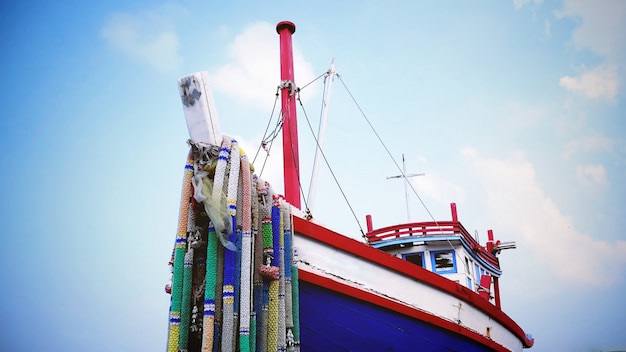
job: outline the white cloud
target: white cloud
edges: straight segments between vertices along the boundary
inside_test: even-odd
[[[435,172],[428,172],[423,176],[409,179],[416,191],[423,199],[427,198],[436,202],[444,207],[449,205],[451,201],[462,202],[466,199],[466,194],[462,187],[450,181],[445,179]]]
[[[271,107],[273,96],[280,81],[279,64],[279,38],[274,26],[266,22],[258,22],[246,27],[243,32],[236,37],[229,50],[229,55],[233,58],[232,62],[218,69],[211,75],[216,89],[238,97],[242,100],[256,105],[263,108]],[[293,53],[296,84],[300,87],[314,79],[312,67],[294,45]]]
[[[525,5],[529,3],[533,2],[536,4],[540,4],[544,1],[542,0],[513,0],[514,5],[516,10],[518,10],[522,8]]]
[[[182,60],[178,52],[179,46],[179,40],[171,20],[157,11],[146,11],[135,14],[125,13],[118,13],[109,17],[101,31],[102,35],[110,45],[128,55],[138,62],[147,64],[160,72],[170,72],[175,71],[181,66]]]
[[[572,35],[572,44],[583,49],[588,49],[598,55],[606,57],[612,63],[618,62],[624,59],[626,54],[626,42],[624,39],[624,33],[626,33],[626,2],[619,0],[606,0],[601,3],[601,7],[597,2],[574,0],[565,0],[563,4],[563,9],[556,13],[557,18],[572,17],[580,20],[580,24],[574,31]]]
[[[608,183],[606,171],[602,164],[598,164],[596,165],[578,165],[576,169],[576,174],[578,179],[580,183],[585,184],[591,183],[601,185],[607,185]]]
[[[626,2],[619,0],[609,0],[603,1],[601,6],[594,2],[575,0],[564,0],[563,9],[556,13],[557,18],[571,17],[578,19],[580,24],[575,28],[572,34],[571,44],[580,49],[586,49],[606,60],[594,68],[582,73],[580,77],[565,76],[560,79],[560,85],[571,91],[582,94],[588,98],[593,99],[605,98],[611,100],[617,95],[622,77],[618,76],[626,59],[626,41],[623,33],[626,33]]]
[[[614,100],[618,90],[618,80],[617,71],[614,66],[600,65],[584,73],[579,78],[567,76],[561,77],[559,84],[566,89],[573,92],[582,94],[590,99],[603,99]]]
[[[551,24],[549,19],[547,18],[545,19],[544,20],[544,31],[547,37],[550,38],[551,36]]]
[[[596,134],[590,134],[584,136],[584,137],[569,141],[566,146],[564,154],[566,158],[568,158],[575,154],[582,152],[611,152],[614,147],[614,142],[613,140],[602,135]]]
[[[533,165],[520,152],[506,159],[484,157],[471,148],[464,148],[461,153],[468,163],[473,174],[484,189],[487,205],[486,217],[495,221],[493,228],[499,233],[507,233],[507,240],[517,240],[519,249],[529,253],[527,261],[523,264],[527,270],[535,270],[548,271],[563,281],[600,286],[608,285],[621,278],[626,266],[626,241],[621,240],[610,242],[596,239],[593,235],[579,231],[572,224],[571,219],[560,211],[552,199],[546,195],[537,182]],[[590,173],[601,179],[601,171],[592,167]]]

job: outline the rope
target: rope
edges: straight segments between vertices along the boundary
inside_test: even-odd
[[[206,274],[205,295],[204,308],[203,331],[202,351],[207,352],[212,351],[213,347],[214,331],[215,307],[216,274],[218,241],[214,227],[210,225],[208,233],[207,255],[206,264]]]
[[[180,335],[180,321],[181,297],[183,285],[183,273],[184,259],[186,247],[187,225],[188,220],[189,204],[192,192],[192,187],[191,180],[193,176],[193,162],[194,164],[192,149],[188,154],[184,173],[179,212],[179,217],[176,240],[174,255],[172,291],[169,322],[168,341],[168,352],[177,352]]]
[[[278,280],[273,280],[269,282],[268,301],[268,332],[267,351],[278,351],[278,336],[279,332],[278,327],[278,296],[279,284]]]
[[[265,189],[265,182],[257,178],[255,185],[257,196],[258,201],[252,202],[256,210],[253,214],[257,218],[253,221],[256,225],[254,240],[254,307],[256,315],[256,327],[255,352],[262,352],[264,344],[263,342],[266,335],[266,331],[264,327],[264,318],[265,314],[263,301],[264,293],[264,285],[261,270],[263,266],[263,255],[264,247],[263,232],[260,233],[262,237],[259,237],[259,229],[262,228],[264,219],[262,213],[266,211],[263,200]]]
[[[344,82],[341,76],[338,73],[337,76],[345,89],[367,123],[387,153],[390,158],[394,163],[396,167],[400,174],[404,176],[403,170],[395,159],[382,139],[375,129],[365,113],[360,106]],[[411,183],[409,182],[408,184],[430,217],[436,225],[442,231],[443,231],[428,208]]]
[[[180,333],[179,344],[179,350],[186,350],[188,346],[189,335],[189,331],[191,316],[190,312],[192,307],[190,307],[192,292],[192,283],[193,261],[193,255],[194,251],[192,247],[187,252],[185,256],[183,280],[183,289],[181,313]]]
[[[233,280],[234,292],[233,315],[233,346],[237,346],[239,334],[239,319],[240,301],[241,289],[240,285],[241,275],[241,253],[242,235],[241,226],[237,226],[238,229],[235,235],[237,250],[234,254],[235,259],[234,282]],[[238,201],[238,210],[241,206],[241,203]],[[236,221],[240,222],[239,217]],[[241,186],[241,179],[240,184]],[[239,216],[239,209],[238,214]]]
[[[250,351],[256,351],[258,335],[260,329],[258,329],[260,316],[262,311],[262,280],[259,269],[262,263],[262,242],[259,237],[260,219],[259,212],[258,191],[257,193],[258,179],[253,173],[252,177],[251,192],[252,203],[251,201],[252,211],[252,232],[251,236],[252,244],[252,259],[251,257],[252,280],[253,284],[252,289],[252,310],[250,322]]]
[[[253,174],[247,155],[240,150],[236,141],[225,136],[221,149],[211,155],[201,146],[192,145],[186,164],[176,240],[171,260],[172,275],[170,317],[168,329],[168,352],[193,350],[212,351],[286,351],[288,346],[292,352],[294,344],[294,306],[293,293],[292,224],[289,206],[282,197],[274,194],[269,185]],[[206,231],[206,257],[199,251],[204,241],[202,231]],[[197,220],[197,212],[201,201],[205,210]],[[202,304],[204,296],[204,305],[201,324],[198,318]]]
[[[257,350],[264,351],[268,351],[269,325],[269,284],[268,280],[263,282],[262,291],[263,313],[261,325],[262,326],[260,346]]]
[[[190,313],[191,309],[190,305],[191,303],[193,284],[192,282],[194,250],[190,245],[184,257],[183,280],[182,296],[181,317],[179,342],[178,346],[179,350],[186,350],[188,347],[189,335],[189,331],[191,315]],[[195,219],[193,198],[191,198],[192,202],[189,202],[188,209],[187,237],[190,238],[191,232],[195,232]]]
[[[216,321],[215,321],[217,305],[215,292],[218,282],[218,257],[219,249],[217,243],[218,233],[212,218],[212,223],[209,228],[208,238],[206,268],[206,277],[205,296],[203,326],[202,351],[205,352],[213,351],[215,341],[216,329]],[[230,150],[230,140],[227,138],[223,138],[223,143],[218,156],[211,195],[206,199],[212,201],[211,205],[221,208],[222,191],[228,157]],[[205,201],[205,209],[210,218],[211,211],[207,207]],[[224,220],[215,218],[217,222]]]
[[[274,221],[272,213],[273,203],[273,192],[266,181],[259,190],[259,193],[263,195],[262,199],[263,203],[261,207],[262,226],[263,246],[263,264],[260,269],[261,274],[266,278],[271,280],[278,279],[279,274],[277,258],[278,244],[274,242],[274,229]],[[276,226],[278,226],[278,222],[276,222]]]
[[[328,74],[328,71],[325,72],[314,79],[308,83],[306,84],[302,87],[297,89],[298,91],[298,92],[303,89],[305,89],[305,88]]]
[[[227,250],[224,253],[224,268],[222,328],[222,351],[226,352],[235,350],[233,345],[234,329],[234,292],[235,270],[235,256],[236,246],[233,251],[232,246],[225,245]],[[238,144],[233,138],[231,144],[227,196],[227,202],[229,214],[232,222],[231,232],[226,241],[234,246],[233,242],[235,242],[236,212],[237,189],[240,165],[239,160],[239,149]]]
[[[272,241],[273,251],[272,266],[279,267],[280,263],[280,232],[281,228],[280,217],[280,210],[278,200],[274,198],[274,203],[271,209]]]
[[[284,333],[286,331],[285,312],[285,270],[284,249],[285,217],[286,209],[285,203],[281,203],[278,208],[280,216],[279,225],[279,270],[280,274],[278,296],[278,330],[280,333],[278,337],[278,351],[286,351],[286,337]]]
[[[237,223],[236,228],[237,229],[236,234],[235,242],[237,249],[235,253],[235,267],[234,290],[234,308],[233,323],[234,321],[233,336],[234,346],[236,346],[239,340],[240,312],[241,280],[242,261],[242,239],[243,219],[242,221],[243,213],[243,183],[241,171],[241,157],[245,154],[240,147],[237,157],[237,161],[240,165],[240,174],[238,178],[237,195],[237,202],[236,219]],[[248,215],[251,208],[247,208]]]
[[[356,214],[347,197],[327,159],[319,143],[319,141],[313,129],[305,109],[299,95],[298,97],[298,102],[299,102],[311,133],[316,142],[316,146],[320,151],[325,163],[329,170],[344,200],[348,206],[356,222],[363,237],[365,237],[365,234],[360,223]],[[305,199],[305,206],[307,204]]]
[[[213,352],[221,351],[221,340],[223,305],[223,297],[222,293],[224,274],[224,257],[225,247],[220,244],[217,249],[216,283],[215,310],[215,323],[214,340],[215,342],[213,348]]]
[[[242,220],[241,261],[240,288],[241,292],[240,303],[239,346],[241,352],[248,352],[251,350],[250,345],[250,310],[251,274],[250,270],[252,253],[251,244],[252,225],[251,184],[250,166],[246,155],[242,153],[241,157],[242,205]]]
[[[279,94],[280,90],[281,89],[277,88],[275,93],[275,97],[271,113],[265,130],[263,136],[262,142],[259,146],[252,161],[253,165],[259,153],[261,148],[263,148],[266,138],[269,127],[273,118],[276,106],[279,98]],[[274,136],[273,140],[277,136]],[[265,161],[264,164],[265,166]]]
[[[292,273],[292,306],[293,324],[294,322],[293,331],[293,337],[295,346],[299,351],[300,339],[300,331],[299,308],[299,289],[298,272],[298,268],[295,264],[291,267]]]
[[[285,261],[284,270],[284,279],[285,285],[284,289],[285,295],[285,322],[287,334],[286,339],[286,343],[287,351],[293,351],[295,343],[293,336],[293,310],[292,287],[291,279],[292,277],[292,250],[291,227],[291,217],[288,211],[290,209],[286,208],[286,214],[283,219],[287,222],[284,227],[284,263]]]
[[[279,290],[279,278],[277,275],[269,284],[269,315],[268,338],[268,351],[276,351],[278,348],[279,321],[279,304],[278,300]],[[271,209],[271,216],[273,255],[271,262],[272,267],[278,269],[280,262],[280,209],[278,205],[278,201],[275,196],[274,203]]]

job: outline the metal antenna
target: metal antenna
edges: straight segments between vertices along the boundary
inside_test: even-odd
[[[425,176],[425,173],[409,174],[406,173],[406,166],[404,154],[402,154],[403,169],[401,175],[389,176],[385,179],[403,178],[405,182],[404,181],[405,195],[406,204],[407,218],[407,222],[411,222],[410,217],[409,204],[408,187],[407,189],[408,183],[407,177]]]

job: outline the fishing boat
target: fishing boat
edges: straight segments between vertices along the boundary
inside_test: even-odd
[[[499,279],[502,274],[498,258],[501,251],[514,248],[516,243],[496,241],[491,230],[484,246],[458,220],[456,205],[451,203],[451,219],[413,222],[374,229],[372,216],[366,216],[367,228],[363,242],[333,231],[301,208],[296,109],[292,48],[293,23],[285,21],[275,27],[280,37],[282,123],[284,182],[284,196],[275,194],[269,184],[256,176],[247,156],[235,140],[221,132],[206,72],[194,73],[179,80],[180,93],[190,137],[190,150],[185,168],[177,235],[171,259],[172,279],[165,289],[171,296],[167,351],[519,351],[533,346],[535,340],[501,309]]]

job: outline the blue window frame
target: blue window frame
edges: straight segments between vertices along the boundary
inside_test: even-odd
[[[456,258],[455,252],[452,250],[446,250],[442,251],[431,251],[431,260],[433,271],[440,274],[453,273],[457,273]]]
[[[420,266],[420,267],[425,268],[424,252],[419,252],[415,253],[403,254],[402,257],[405,260],[413,263]]]

